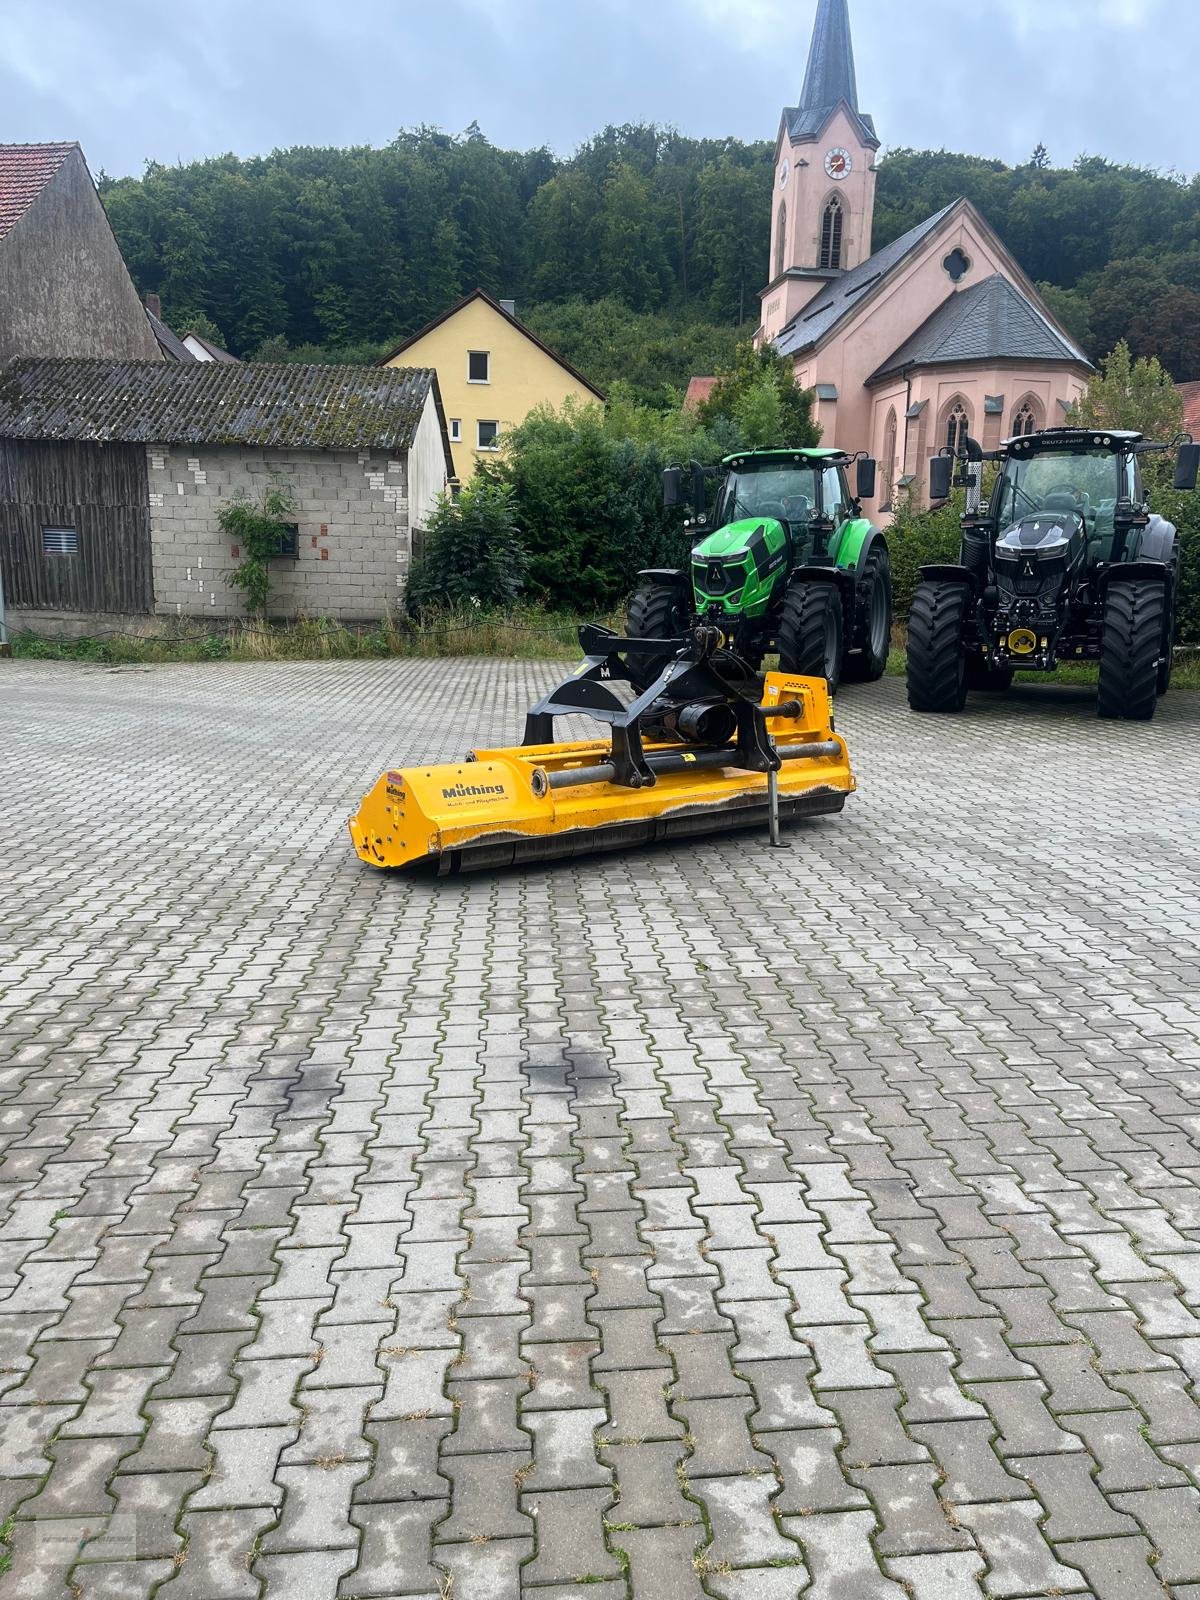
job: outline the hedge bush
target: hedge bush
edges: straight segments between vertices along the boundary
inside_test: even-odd
[[[1177,597],[1175,640],[1177,644],[1200,644],[1200,490],[1184,492],[1161,488],[1151,493],[1151,507],[1177,526],[1180,544],[1180,579]]]
[[[425,532],[421,556],[411,566],[405,593],[406,608],[415,619],[432,611],[468,607],[491,609],[513,605],[522,589],[527,557],[516,523],[511,490],[481,477],[465,487],[457,501],[442,496]]]
[[[559,412],[540,407],[509,434],[501,461],[480,469],[477,477],[505,484],[510,491],[528,560],[528,590],[551,608],[573,610],[583,615],[610,608],[631,591],[638,569],[650,566],[677,566],[686,561],[689,542],[684,533],[682,509],[663,507],[661,477],[664,467],[693,459],[710,464],[738,443],[727,431],[702,429],[693,417],[665,416],[619,398],[607,408],[567,402]]]
[[[934,510],[918,511],[911,496],[905,496],[887,533],[887,538],[891,555],[895,619],[905,626],[919,577],[919,568],[926,563],[958,562],[960,546],[959,520],[965,505],[965,493],[959,489],[944,506]]]

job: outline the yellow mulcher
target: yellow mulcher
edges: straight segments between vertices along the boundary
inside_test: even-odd
[[[823,679],[776,673],[761,676],[725,647],[721,629],[700,625],[679,639],[625,639],[596,624],[580,628],[584,661],[527,715],[524,742],[519,747],[474,750],[460,763],[390,770],[379,778],[347,825],[361,860],[384,869],[430,864],[441,874],[596,853],[657,841],[760,825],[777,845],[782,822],[840,811],[855,786],[845,743],[833,730],[828,690]],[[581,715],[609,725],[610,739],[554,743],[554,718]]]

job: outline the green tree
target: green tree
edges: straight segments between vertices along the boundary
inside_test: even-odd
[[[755,292],[770,275],[767,266],[770,207],[770,173],[739,163],[731,153],[726,155],[702,169],[698,182],[697,252],[706,263],[712,281],[707,300],[714,315],[721,319],[742,322],[754,311]]]
[[[717,325],[678,309],[633,314],[615,295],[592,301],[576,297],[556,305],[536,304],[522,309],[522,320],[540,338],[607,393],[618,383],[626,385],[639,400],[662,409],[678,407],[691,376],[708,374],[731,367],[739,337],[747,338],[751,328]]]
[[[1146,356],[1155,356],[1178,383],[1200,378],[1200,292],[1172,283],[1135,317],[1130,329],[1130,344],[1133,352]]]
[[[1094,350],[1101,352],[1114,350],[1118,343],[1127,339],[1138,308],[1157,298],[1169,285],[1158,263],[1136,258],[1129,258],[1110,262],[1097,279],[1089,297],[1089,314]]]
[[[636,311],[647,310],[661,304],[669,277],[663,238],[653,218],[648,184],[631,165],[621,164],[605,184],[598,227],[599,249],[599,275],[602,286]]]
[[[699,409],[700,421],[710,427],[720,418],[730,419],[740,428],[746,423],[752,424],[757,434],[769,422],[777,423],[779,434],[772,440],[759,438],[759,445],[806,447],[819,444],[821,429],[812,421],[812,392],[800,389],[795,383],[793,363],[768,345],[756,348],[750,341],[738,345],[732,367],[718,376],[718,381]],[[775,390],[777,411],[768,411],[762,392],[767,385]]]
[[[681,564],[688,549],[681,510],[662,506],[661,475],[667,465],[686,459],[715,462],[726,447],[717,432],[703,429],[693,415],[655,412],[619,391],[609,412],[597,404],[566,403],[560,411],[540,407],[509,435],[501,461],[480,471],[512,488],[515,510],[529,556],[530,589],[548,604],[574,611],[603,611],[628,594],[641,567]]]
[[[1138,430],[1148,438],[1169,442],[1181,429],[1183,417],[1182,399],[1171,378],[1155,357],[1133,359],[1128,344],[1122,341],[1101,363],[1101,372],[1091,380],[1085,393],[1068,414],[1068,423],[1074,426]]]
[[[463,489],[457,501],[442,495],[426,529],[422,556],[411,566],[405,593],[406,609],[416,618],[438,609],[503,607],[512,604],[521,592],[527,563],[525,549],[517,526],[514,497],[510,488],[481,475]]]

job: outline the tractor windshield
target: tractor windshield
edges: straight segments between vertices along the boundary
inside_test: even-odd
[[[1101,515],[1111,521],[1113,509],[1120,490],[1120,457],[1109,450],[1046,451],[1007,460],[996,488],[997,526],[1002,530],[1023,518],[1042,512],[1078,511],[1090,529]]]
[[[730,471],[721,490],[716,509],[716,523],[720,527],[743,518],[770,517],[786,524],[794,531],[810,521],[818,504],[818,472],[810,467],[798,467],[792,464],[772,464]]]

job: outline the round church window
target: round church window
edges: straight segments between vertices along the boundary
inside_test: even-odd
[[[969,269],[970,262],[961,249],[956,247],[942,261],[943,268],[954,283],[959,282]]]

